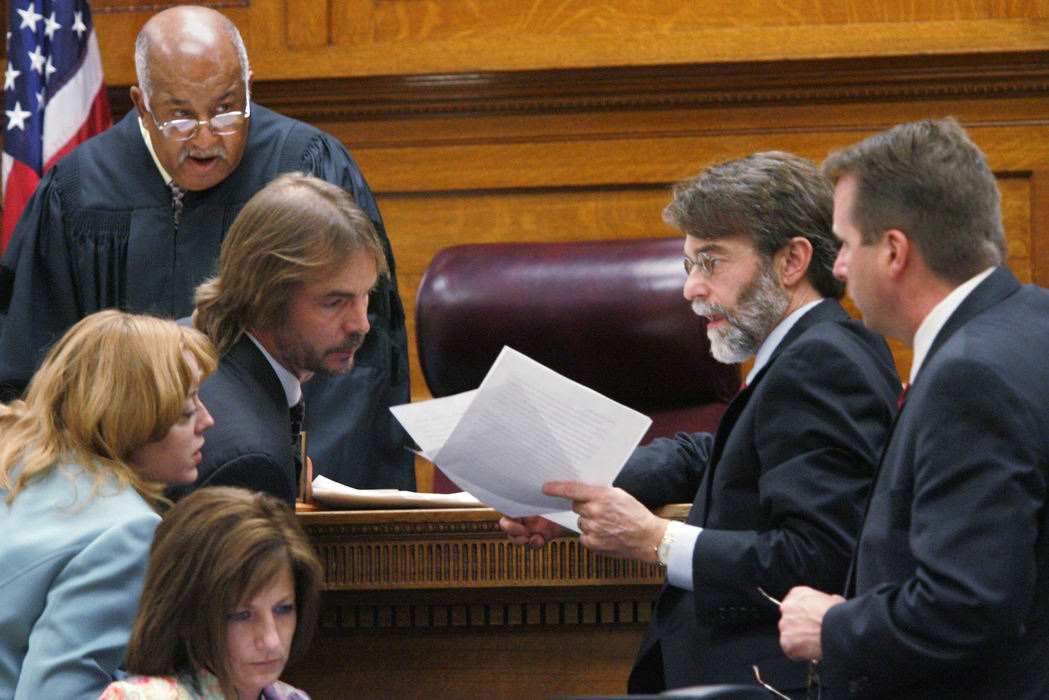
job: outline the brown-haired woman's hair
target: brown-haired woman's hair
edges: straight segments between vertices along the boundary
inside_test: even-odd
[[[0,487],[8,491],[8,504],[30,480],[41,478],[65,460],[95,474],[95,490],[109,477],[115,477],[121,487],[131,486],[153,503],[160,498],[163,485],[145,482],[129,462],[132,453],[147,444],[162,439],[181,416],[192,385],[215,370],[217,353],[209,340],[200,332],[172,321],[110,309],[91,314],[72,326],[50,350],[28,386],[24,399],[0,407]]]
[[[127,649],[126,668],[131,673],[141,675],[189,675],[205,669],[215,675],[226,697],[235,697],[227,638],[228,615],[236,606],[254,597],[277,577],[287,564],[291,567],[295,584],[297,622],[291,645],[289,662],[301,655],[310,642],[316,625],[322,567],[290,507],[268,494],[230,487],[206,487],[189,494],[173,506],[156,530],[139,610]]]
[[[286,173],[273,180],[251,198],[235,219],[222,245],[216,275],[200,285],[195,294],[194,325],[205,333],[224,354],[250,327],[267,328],[281,317],[285,305],[295,290],[304,283],[320,278],[359,254],[373,259],[380,279],[389,275],[384,248],[373,223],[344,189],[318,178],[300,173]]]

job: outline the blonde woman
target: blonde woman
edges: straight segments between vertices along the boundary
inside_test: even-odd
[[[216,367],[214,348],[201,333],[166,320],[109,310],[84,317],[51,348],[29,385],[24,398],[0,409],[0,590],[0,698],[95,699],[113,678],[123,656],[137,606],[153,532],[160,519],[155,510],[164,486],[193,482],[205,431],[213,421],[196,394],[201,380]]]
[[[190,698],[208,700],[309,700],[307,694],[277,680],[288,662],[304,652],[315,627],[322,569],[291,508],[269,494],[230,487],[208,487],[188,495],[172,508],[156,531],[139,612],[128,647],[126,668],[133,676],[109,686],[100,700],[180,700]]]

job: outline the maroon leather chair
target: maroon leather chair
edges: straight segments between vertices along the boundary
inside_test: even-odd
[[[505,344],[564,375],[651,417],[654,422],[642,442],[681,431],[713,431],[740,382],[740,366],[719,364],[710,355],[704,320],[696,316],[680,293],[686,275],[682,267],[682,238],[542,243],[501,243],[461,245],[439,250],[425,272],[416,298],[416,336],[422,373],[433,396],[439,397],[477,388]],[[434,490],[447,488],[447,481],[438,473]]]

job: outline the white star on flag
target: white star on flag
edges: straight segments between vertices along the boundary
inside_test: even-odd
[[[15,86],[15,80],[22,72],[17,70],[9,63],[5,72],[5,81],[4,88],[5,90],[9,89],[13,90]]]
[[[0,214],[0,254],[13,234],[19,217],[48,169],[81,142],[107,128],[111,122],[97,38],[93,28],[88,0],[0,0],[8,11],[0,11],[6,21],[7,50],[4,71],[3,106],[0,110],[0,134],[3,154],[0,181],[3,196]]]
[[[7,129],[12,130],[16,127],[23,130],[25,129],[25,119],[31,115],[31,112],[22,110],[19,102],[16,102],[13,110],[4,110],[8,118],[8,124]]]
[[[31,62],[31,69],[41,74],[43,74],[44,65],[46,60],[39,45],[34,47],[34,51],[28,53],[28,56]]]
[[[73,31],[77,33],[78,38],[82,37],[83,32],[87,30],[87,25],[82,21],[82,12],[75,12],[74,15],[75,19],[72,28]]]
[[[49,18],[46,19],[45,34],[49,39],[53,39],[55,31],[56,31],[62,27],[62,25],[56,21],[56,17],[54,12],[52,12]]]
[[[36,22],[43,19],[43,15],[37,14],[35,11],[34,5],[31,4],[27,10],[18,9],[17,12],[22,18],[20,29],[28,27],[34,32],[36,31]]]

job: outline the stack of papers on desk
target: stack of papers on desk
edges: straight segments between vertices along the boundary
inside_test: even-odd
[[[569,500],[542,495],[541,484],[550,481],[574,481],[609,486],[652,422],[645,416],[557,373],[505,346],[477,390],[442,398],[391,407],[394,414],[421,448],[420,454],[435,464],[456,484],[479,501],[511,517],[541,515],[578,532],[577,519]]]
[[[394,489],[355,489],[332,480],[319,474],[312,483],[312,499],[328,506],[349,509],[416,508],[479,507],[483,505],[476,498],[465,492],[446,494],[424,493]]]

